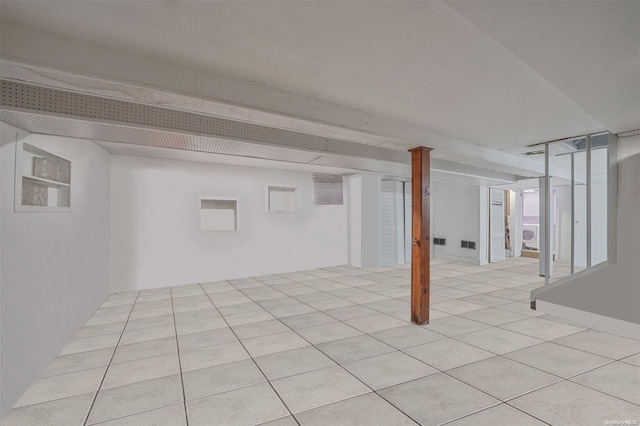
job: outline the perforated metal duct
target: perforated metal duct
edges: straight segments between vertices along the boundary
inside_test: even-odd
[[[1,120],[34,133],[42,133],[116,142],[224,154],[276,159],[299,162],[309,162],[320,157],[311,153],[353,158],[378,160],[374,163],[385,162],[408,165],[411,157],[407,152],[258,125],[189,112],[143,104],[2,80],[1,85]]]

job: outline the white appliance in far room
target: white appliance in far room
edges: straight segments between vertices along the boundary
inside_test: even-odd
[[[523,241],[524,245],[528,248],[539,250],[539,224],[523,224]]]

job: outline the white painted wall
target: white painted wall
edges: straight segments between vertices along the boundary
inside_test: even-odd
[[[1,271],[3,254],[2,246],[1,242],[4,240],[2,222],[2,212],[5,204],[3,196],[7,189],[2,189],[4,185],[0,181],[0,418],[6,411],[5,406],[9,407],[9,403],[5,404],[3,398],[2,386],[3,380],[2,370],[3,358],[2,343],[3,339],[2,330],[2,319],[3,315],[2,304],[2,275]],[[4,176],[3,173],[3,146],[8,143],[15,143],[16,138],[15,135],[12,142],[11,131],[5,131],[5,129],[0,123],[0,177]],[[6,129],[7,130],[11,129],[7,127]]]
[[[432,245],[433,258],[438,258],[475,264],[486,264],[487,256],[486,244],[487,240],[487,188],[483,186],[462,184],[447,182],[431,182],[431,203],[432,227],[431,234],[432,238],[446,238],[446,246]],[[460,240],[476,241],[476,250],[460,248]]]
[[[344,199],[346,200],[348,208],[348,264],[361,268],[362,262],[362,228],[361,224],[362,212],[362,175],[351,175],[346,178],[347,186],[347,193]]]
[[[489,263],[489,188],[486,186],[478,186],[477,189],[478,193],[476,197],[478,204],[479,215],[478,228],[478,235],[479,235],[477,243],[478,257],[478,263],[482,265]],[[470,204],[474,204],[473,200]]]
[[[379,228],[378,224],[379,216],[379,198],[381,181],[380,176],[367,174],[362,175],[362,214],[361,218],[362,236],[362,268],[367,268],[379,266],[378,252],[379,236]]]
[[[311,173],[293,172],[142,157],[114,155],[112,159],[112,291],[115,292],[277,273],[344,264],[348,263],[347,205],[331,206],[313,206],[313,182]],[[238,230],[234,232],[198,232],[198,200],[200,196],[216,196],[224,198],[238,198]],[[299,213],[267,213],[265,192],[268,185],[299,187]]]
[[[549,303],[615,319],[634,324],[640,324],[640,168],[640,135],[618,139],[618,188],[617,211],[617,261],[609,266],[603,265],[592,271],[588,270],[574,276],[568,281],[557,286],[546,289],[537,295],[537,299]],[[603,326],[594,322],[593,326]]]
[[[357,267],[368,268],[379,266],[379,202],[381,181],[380,176],[368,174],[348,176],[348,197],[349,219],[348,235],[349,243],[349,264]]]
[[[33,381],[40,376],[46,367],[110,293],[110,252],[109,246],[110,230],[110,154],[90,141],[38,135],[31,135],[26,140],[72,162],[71,200],[71,213],[13,213],[15,147],[15,129],[0,122],[0,178],[1,201],[0,236],[1,326],[1,413],[5,413]]]

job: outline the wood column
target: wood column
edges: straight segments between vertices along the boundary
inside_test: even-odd
[[[421,325],[429,322],[430,276],[430,154],[431,148],[423,147],[417,147],[409,151],[412,157],[412,245],[411,268],[411,321],[416,324]]]

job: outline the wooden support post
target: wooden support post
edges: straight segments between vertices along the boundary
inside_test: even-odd
[[[423,147],[418,147],[410,150],[412,158],[412,246],[411,269],[411,321],[416,324],[421,325],[429,322],[430,276],[430,154],[431,148]]]

